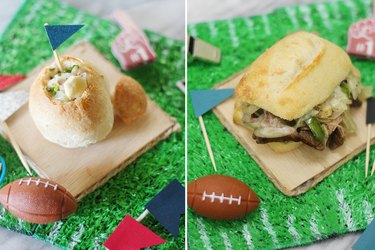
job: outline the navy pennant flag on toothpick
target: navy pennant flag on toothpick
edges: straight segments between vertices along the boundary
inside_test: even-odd
[[[47,25],[49,24],[45,25],[45,30],[47,34],[52,50],[56,50],[60,45],[74,34],[84,26],[85,25]]]
[[[185,189],[176,179],[171,182],[151,200],[146,204],[146,208],[168,231],[176,237],[178,237],[180,220],[180,216],[185,213]]]
[[[59,46],[74,34],[84,26],[85,25],[50,25],[46,23],[44,26],[52,49],[55,60],[55,62],[60,72],[64,71],[63,70],[59,57],[56,50]]]

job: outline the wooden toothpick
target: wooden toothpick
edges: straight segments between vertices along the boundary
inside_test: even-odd
[[[136,219],[136,221],[141,222],[149,213],[149,212],[146,208],[141,215]]]
[[[54,56],[55,62],[60,72],[63,72],[63,69],[58,55],[56,50],[53,50],[53,54]]]
[[[53,50],[54,60],[55,58],[55,63],[57,66],[60,72],[64,71],[63,70],[58,54],[56,50],[57,49]],[[44,26],[47,26],[48,24],[49,23],[45,23]]]
[[[5,133],[8,137],[10,141],[11,144],[15,150],[23,166],[31,177],[32,175],[32,173],[22,152],[20,148],[12,134],[8,126],[5,122],[2,122],[2,128],[3,128]]]
[[[202,116],[200,116],[198,117],[201,128],[204,138],[209,155],[214,168],[215,172],[217,172],[216,164],[215,161],[211,147],[206,130]]]
[[[367,138],[366,149],[366,153],[365,170],[365,176],[367,179],[368,173],[369,160],[370,146],[371,130],[371,124],[368,124],[367,127]]]

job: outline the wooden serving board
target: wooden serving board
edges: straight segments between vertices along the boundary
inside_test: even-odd
[[[6,122],[25,155],[32,161],[32,167],[39,176],[51,179],[65,187],[78,199],[80,199],[100,186],[160,141],[166,138],[172,133],[180,130],[180,126],[175,119],[167,114],[152,101],[148,99],[147,113],[140,119],[128,126],[124,125],[119,119],[115,119],[113,130],[106,139],[98,143],[84,148],[68,149],[45,140],[35,126],[28,111],[28,105],[24,106],[11,117]],[[70,55],[85,59],[97,66],[108,79],[112,93],[117,82],[122,75],[120,71],[108,61],[90,44],[85,41],[76,45],[63,54]],[[24,89],[29,90],[31,84],[43,66],[52,62],[52,60],[33,70],[23,82],[10,89],[10,91]]]
[[[284,153],[275,153],[269,146],[262,144],[257,144],[252,138],[252,131],[238,125],[233,122],[234,103],[234,97],[232,97],[216,107],[213,111],[220,121],[245,149],[261,168],[280,191],[289,196],[294,196],[306,192],[325,178],[346,162],[365,149],[367,133],[367,127],[365,123],[366,109],[365,104],[358,108],[351,108],[352,116],[358,127],[357,133],[347,137],[344,144],[335,150],[330,150],[318,151],[308,146],[304,145],[292,151]],[[235,88],[244,74],[242,71],[222,83],[218,84],[216,88]],[[371,142],[375,142],[375,129],[373,125],[372,132]],[[363,165],[363,174],[365,172]]]

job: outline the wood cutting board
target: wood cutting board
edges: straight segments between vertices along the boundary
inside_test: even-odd
[[[35,126],[28,111],[28,105],[25,105],[8,119],[7,123],[11,131],[22,150],[27,156],[32,167],[39,176],[51,179],[68,189],[76,198],[80,199],[100,186],[160,141],[166,138],[172,133],[180,130],[180,126],[175,119],[167,114],[151,100],[148,97],[148,105],[146,114],[135,122],[127,126],[116,118],[113,129],[105,140],[84,148],[68,149],[52,143],[43,138]],[[75,56],[89,61],[98,67],[108,79],[112,93],[117,82],[122,74],[115,66],[108,61],[90,44],[82,41],[63,54]],[[10,89],[12,91],[24,89],[29,90],[30,86],[43,66],[50,64],[51,60],[32,71],[23,82]]]
[[[284,153],[275,153],[269,146],[256,143],[252,138],[252,131],[235,124],[233,121],[234,103],[234,97],[231,98],[217,106],[213,111],[220,121],[245,149],[261,168],[280,191],[289,196],[295,196],[305,192],[312,188],[346,162],[365,149],[367,133],[367,127],[365,123],[366,111],[366,103],[359,108],[351,108],[352,116],[358,128],[356,134],[349,135],[346,139],[344,144],[335,150],[329,150],[319,151],[305,145],[301,146],[295,150]],[[219,89],[228,88],[235,88],[243,75],[243,71],[226,80],[215,87]],[[373,125],[372,132],[371,142],[375,142],[375,128]],[[363,172],[365,175],[364,166],[363,162]]]

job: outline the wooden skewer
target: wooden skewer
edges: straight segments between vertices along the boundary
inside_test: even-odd
[[[372,177],[375,171],[375,161],[374,161],[371,172],[371,175]]]
[[[365,172],[365,176],[367,179],[368,173],[369,160],[370,146],[371,130],[371,124],[368,124],[367,127],[367,136],[366,151]]]
[[[58,55],[56,50],[53,50],[53,54],[54,56],[55,62],[60,72],[63,72],[63,69]]]
[[[25,157],[23,154],[11,132],[9,129],[8,125],[4,122],[2,122],[2,126],[6,135],[7,135],[9,139],[11,144],[15,150],[18,156],[21,161],[22,164],[29,174],[31,177],[32,175],[31,171],[28,165],[26,159],[25,161]]]
[[[200,116],[198,117],[201,128],[206,144],[207,149],[212,163],[214,168],[215,172],[217,172],[216,164],[215,161],[211,147],[207,134],[206,130],[202,116]]]

